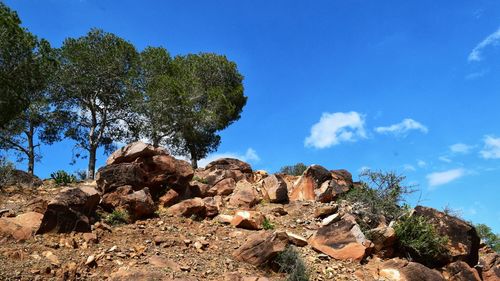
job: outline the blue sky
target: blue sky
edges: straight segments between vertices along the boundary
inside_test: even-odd
[[[245,92],[249,99],[240,120],[222,132],[222,145],[212,159],[223,154],[238,157],[251,163],[254,168],[274,172],[282,166],[299,162],[319,164],[331,169],[346,168],[356,176],[361,169],[391,170],[406,174],[408,184],[418,184],[420,191],[408,200],[440,209],[446,206],[460,210],[465,219],[489,224],[496,232],[500,232],[500,90],[500,1],[313,1],[265,1],[96,1],[56,0],[46,1],[10,0],[5,3],[18,12],[26,28],[58,47],[66,37],[81,37],[93,26],[116,34],[130,41],[140,50],[149,45],[166,47],[172,54],[211,52],[225,54],[236,63],[244,76]],[[70,167],[72,141],[65,141],[49,147],[42,147],[43,160],[36,167],[36,173],[43,177],[58,169],[73,171],[86,167],[83,160]],[[105,155],[98,158],[98,167],[104,163]]]

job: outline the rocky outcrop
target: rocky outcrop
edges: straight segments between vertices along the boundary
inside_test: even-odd
[[[316,197],[316,201],[327,203],[332,201],[336,199],[340,195],[345,193],[351,189],[353,185],[352,179],[352,175],[348,171],[344,170],[332,170],[331,175],[332,179],[323,182],[319,188],[315,190]]]
[[[287,185],[284,179],[279,175],[271,175],[263,179],[262,186],[264,195],[264,199],[272,203],[285,203],[289,202]]]
[[[4,185],[7,186],[16,186],[24,188],[30,188],[42,186],[43,182],[41,179],[34,175],[32,175],[24,171],[15,169],[16,170],[12,170],[11,174],[8,179]]]
[[[429,281],[444,281],[444,279],[440,273],[436,270],[430,269],[421,264],[414,262],[409,262],[405,260],[397,259],[391,259],[381,264],[378,271],[379,277],[383,280],[390,280],[413,281],[418,281],[422,280]]]
[[[466,263],[462,261],[457,261],[447,265],[444,269],[443,274],[446,280],[457,281],[482,281],[476,269],[472,268]]]
[[[146,144],[140,141],[131,143],[117,150],[110,155],[106,161],[106,165],[109,165],[123,163],[129,163],[133,161],[138,158],[146,158],[151,157],[157,155],[164,155],[168,154],[165,149],[161,148],[156,148],[151,145]]]
[[[500,255],[488,247],[484,247],[480,249],[480,258],[479,263],[481,270],[481,274],[483,281],[495,281],[500,280]]]
[[[351,259],[356,261],[360,261],[371,251],[372,243],[365,237],[356,223],[354,217],[345,214],[340,220],[321,227],[317,231],[309,240],[309,244],[315,249],[336,259],[343,260]]]
[[[6,240],[13,239],[17,241],[24,241],[29,239],[36,233],[40,226],[42,221],[43,215],[39,213],[35,212],[28,212],[14,217],[0,218],[0,243],[4,243]]]
[[[464,261],[472,267],[478,263],[478,252],[480,243],[480,239],[474,227],[470,224],[462,220],[431,208],[420,206],[415,207],[414,215],[422,216],[426,218],[433,224],[440,235],[447,236],[449,241],[446,247],[448,251],[437,258],[437,265],[444,265],[454,261]]]
[[[236,181],[232,178],[227,178],[217,182],[214,186],[210,187],[207,193],[208,196],[213,196],[217,195],[226,196],[232,194],[236,186]]]
[[[168,212],[173,215],[180,216],[189,217],[193,215],[199,216],[200,217],[204,217],[206,212],[206,208],[204,200],[200,198],[194,198],[192,199],[188,199],[174,205],[169,208],[168,207]]]
[[[73,231],[80,232],[89,232],[91,229],[91,224],[90,217],[95,211],[100,199],[99,194],[96,189],[88,186],[80,186],[82,187],[65,188],[53,199],[48,204],[44,214],[41,225],[37,233],[55,232],[64,233]]]
[[[370,230],[366,232],[366,236],[368,236],[370,240],[373,244],[373,251],[377,256],[385,258],[389,258],[393,256],[394,252],[394,246],[396,242],[396,235],[394,229],[391,227],[387,226],[385,227],[380,227]]]
[[[259,266],[269,261],[285,249],[288,244],[288,235],[284,232],[259,232],[248,237],[244,243],[235,251],[233,253],[233,257],[237,260],[249,263],[255,266]]]
[[[123,186],[118,188],[113,192],[104,195],[101,202],[101,206],[102,206],[110,211],[114,209],[121,209],[126,211],[130,220],[133,221],[153,215],[156,210],[156,207],[149,192],[148,187],[138,191],[134,191],[131,186]]]
[[[259,194],[256,190],[253,185],[246,181],[241,181],[237,183],[237,186],[234,192],[231,196],[229,202],[230,205],[235,207],[242,208],[251,208],[257,204],[260,200]]]
[[[210,163],[202,170],[197,171],[196,176],[204,180],[208,185],[212,186],[216,184],[220,181],[224,179],[232,178],[236,182],[245,179],[250,178],[252,174],[252,170],[249,164],[237,159],[229,158],[223,158],[214,161]]]

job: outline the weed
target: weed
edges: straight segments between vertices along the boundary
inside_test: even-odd
[[[268,218],[264,218],[263,223],[262,221],[262,225],[263,229],[267,230],[271,230],[275,228],[275,225],[271,223],[271,222]]]
[[[73,175],[69,174],[63,170],[60,170],[53,173],[51,173],[50,177],[54,180],[57,185],[65,185],[76,182],[76,177]]]
[[[307,267],[305,263],[300,256],[297,250],[292,246],[288,246],[284,251],[280,253],[274,261],[279,267],[279,272],[287,273],[286,281],[309,281],[309,273]]]
[[[129,217],[127,212],[125,211],[115,209],[113,212],[106,217],[105,222],[112,225],[117,225],[127,223]]]

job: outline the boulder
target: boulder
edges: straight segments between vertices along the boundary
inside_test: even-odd
[[[109,280],[114,281],[136,280],[153,281],[172,281],[173,279],[166,277],[164,273],[151,270],[152,269],[138,268],[120,267],[117,271],[110,274]]]
[[[472,267],[476,265],[479,259],[478,254],[480,239],[474,226],[462,220],[431,208],[420,206],[415,207],[414,215],[422,216],[426,218],[433,224],[440,235],[448,237],[449,241],[446,247],[448,252],[441,255],[436,261],[437,265],[444,265],[454,261],[464,261]]]
[[[34,175],[32,175],[24,171],[15,169],[13,170],[12,170],[11,174],[7,181],[4,185],[7,186],[16,186],[24,188],[30,188],[42,186],[43,182],[41,179]]]
[[[331,172],[319,165],[313,165],[308,167],[294,185],[292,191],[290,195],[290,200],[294,201],[301,200],[308,200],[312,201],[316,200],[316,194],[315,190],[319,188],[324,182],[330,180],[332,176]]]
[[[164,195],[159,198],[159,206],[164,207],[169,207],[179,202],[180,197],[179,193],[172,189],[169,189]]]
[[[299,235],[290,232],[286,232],[289,238],[289,242],[294,245],[299,247],[303,247],[308,245],[308,244],[307,240],[303,237]]]
[[[446,280],[455,281],[482,281],[477,271],[473,268],[472,268],[466,263],[462,261],[457,261],[447,265],[444,269],[443,274]]]
[[[445,280],[440,273],[436,270],[430,269],[419,263],[413,262],[409,262],[405,260],[397,259],[391,259],[381,264],[378,271],[379,278],[383,280],[406,281],[443,281]]]
[[[227,178],[217,182],[214,186],[210,187],[207,193],[208,196],[213,196],[217,195],[226,196],[232,194],[236,186],[236,181],[232,178]]]
[[[393,256],[394,252],[394,247],[396,240],[396,235],[394,229],[391,227],[388,226],[384,227],[380,227],[372,229],[366,232],[366,235],[370,240],[373,244],[373,251],[377,256],[385,258],[389,258]]]
[[[93,215],[100,200],[100,196],[96,189],[89,186],[80,186],[82,187],[65,188],[53,199],[48,204],[44,214],[41,225],[37,233],[55,232],[60,233],[64,233],[73,231],[80,232],[91,232],[91,227],[90,216]]]
[[[252,169],[250,165],[247,163],[237,159],[231,158],[223,158],[210,162],[210,163],[206,165],[205,170],[216,170],[214,169],[223,170],[238,170],[242,172],[243,173],[252,173]]]
[[[327,203],[332,201],[336,199],[340,195],[345,193],[351,189],[353,185],[352,179],[352,175],[348,171],[344,170],[332,170],[331,173],[332,179],[328,180],[321,184],[319,188],[314,190],[316,195],[315,200],[320,202]]]
[[[274,174],[263,179],[262,186],[265,194],[264,199],[268,200],[272,203],[285,203],[289,202],[287,185],[283,178],[279,175]]]
[[[24,241],[29,239],[36,233],[40,226],[42,221],[43,215],[37,212],[28,212],[14,217],[0,218],[0,241],[2,244],[4,240],[13,239],[17,241]]]
[[[252,170],[249,164],[244,162],[237,159],[227,158],[223,158],[214,161],[210,163],[202,170],[197,171],[197,177],[201,178],[208,184],[212,186],[224,179],[231,178],[236,182],[241,181],[239,180],[250,178],[252,174]]]
[[[166,150],[160,147],[156,148],[152,145],[146,144],[140,141],[136,141],[138,142],[131,143],[117,150],[110,155],[107,160],[105,165],[109,165],[123,163],[130,163],[139,158],[144,158],[151,157],[157,155],[166,155],[168,154]]]
[[[173,215],[180,216],[189,217],[193,215],[199,216],[200,217],[204,217],[206,214],[206,209],[205,202],[200,198],[192,198],[194,199],[190,199],[182,201],[168,208],[168,212]]]
[[[240,208],[251,208],[257,204],[260,201],[259,194],[255,189],[249,182],[245,181],[241,181],[237,183],[235,191],[231,197],[230,196],[229,205]]]
[[[361,230],[351,215],[345,214],[340,220],[321,227],[317,231],[309,240],[309,244],[316,250],[328,255],[333,258],[341,260],[346,260],[351,259],[357,261],[361,261],[370,252],[372,245],[370,241],[366,239]]]
[[[169,155],[156,155],[149,158],[142,158],[141,161],[147,176],[146,186],[149,187],[152,193],[156,193],[156,190],[162,191],[166,185],[180,192],[184,191],[193,177],[194,172],[190,164],[183,160],[179,160]]]
[[[148,179],[147,175],[143,167],[140,163],[121,163],[117,164],[109,165],[99,168],[96,177],[97,189],[103,194],[108,193],[114,191],[117,187],[129,185],[135,190],[139,190],[146,186]]]
[[[222,205],[222,197],[218,196],[214,196],[216,197],[207,197],[203,198],[204,203],[206,208],[205,215],[207,217],[212,218],[218,215],[219,213],[220,208]]]
[[[284,251],[288,243],[288,235],[284,232],[267,232],[263,231],[249,236],[246,240],[237,250],[233,252],[233,256],[236,260],[246,262],[255,266],[259,266],[269,261],[275,257],[281,252]]]
[[[237,211],[233,217],[233,218],[230,224],[236,227],[241,228],[252,230],[258,230],[262,229],[262,226],[265,219],[265,217],[262,213],[254,211],[247,211],[241,210],[243,211]]]
[[[321,206],[315,209],[314,212],[314,217],[317,218],[324,218],[331,215],[336,213],[340,207],[336,204],[333,205]]]
[[[114,192],[103,195],[101,206],[102,206],[110,211],[114,209],[121,209],[127,211],[130,220],[133,221],[153,215],[156,210],[156,207],[153,201],[150,193],[148,187],[138,191],[134,191],[131,186],[124,186],[117,188]]]
[[[480,248],[480,259],[479,264],[481,267],[481,275],[483,281],[495,281],[500,280],[500,255],[491,249],[487,247]]]

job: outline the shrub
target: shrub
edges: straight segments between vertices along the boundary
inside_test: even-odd
[[[76,182],[76,177],[73,175],[69,174],[63,170],[59,170],[51,174],[50,177],[54,180],[57,185],[65,185]]]
[[[114,209],[113,212],[106,217],[105,222],[112,225],[117,225],[127,223],[128,219],[128,215],[126,211],[118,210]]]
[[[204,178],[201,178],[197,176],[195,176],[191,179],[194,181],[197,181],[204,184],[208,184],[208,180]]]
[[[288,246],[285,250],[279,254],[275,260],[275,262],[278,266],[279,272],[288,274],[287,275],[286,281],[309,281],[309,273],[306,265],[295,248],[292,246]]]
[[[303,163],[297,163],[297,164],[290,166],[284,166],[280,169],[280,173],[291,175],[298,176],[302,175],[303,173],[307,168],[307,166]]]
[[[271,230],[275,228],[274,224],[272,224],[270,220],[268,218],[264,218],[264,221],[263,219],[262,225],[263,229],[267,230]]]
[[[77,178],[79,179],[77,180],[83,181],[87,179],[87,170],[78,170],[75,173]]]
[[[14,165],[10,162],[4,157],[0,156],[0,188],[6,185],[11,181],[13,174],[14,169]]]
[[[383,216],[389,221],[396,219],[404,213],[405,208],[398,205],[404,202],[404,196],[405,196],[415,191],[413,186],[406,186],[401,183],[406,179],[403,175],[398,175],[393,172],[374,172],[369,170],[365,170],[359,175],[362,180],[361,186],[353,188],[348,192],[340,197],[340,199],[346,200],[352,203],[354,212],[362,215],[365,220],[359,220],[360,227],[365,231],[377,225],[379,216]]]
[[[396,223],[394,228],[398,241],[399,247],[402,251],[405,254],[410,258],[427,265],[432,265],[432,262],[447,251],[445,247],[448,241],[448,237],[443,237],[438,234],[435,228],[425,217],[414,215],[403,215]]]
[[[500,254],[500,234],[494,234],[489,226],[488,226],[484,224],[476,224],[475,227],[479,237],[480,237],[481,241],[490,247],[495,251]]]

